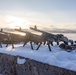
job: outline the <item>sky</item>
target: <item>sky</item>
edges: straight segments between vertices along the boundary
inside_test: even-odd
[[[21,27],[25,27],[26,24],[26,26],[29,25],[34,25],[47,26],[51,26],[51,25],[55,27],[64,28],[76,28],[76,0],[0,0],[0,27],[12,27],[24,25]]]

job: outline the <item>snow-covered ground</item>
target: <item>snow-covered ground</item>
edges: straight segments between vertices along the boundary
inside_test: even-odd
[[[6,49],[5,45],[3,45],[3,48],[0,48],[0,53],[4,53],[13,55],[17,56],[15,55],[23,56],[23,57],[32,59],[40,62],[47,63],[51,65],[52,65],[64,68],[71,70],[76,71],[76,51],[75,50],[71,52],[67,52],[61,49],[56,45],[51,47],[52,49],[52,51],[50,52],[47,46],[41,46],[39,50],[31,50],[29,42],[25,47],[21,47],[23,46],[22,42],[21,44],[15,44],[15,48],[13,50],[10,44]],[[20,60],[21,63],[21,61],[18,57],[18,64]],[[24,61],[26,60],[21,60]],[[35,47],[36,49],[36,46]]]

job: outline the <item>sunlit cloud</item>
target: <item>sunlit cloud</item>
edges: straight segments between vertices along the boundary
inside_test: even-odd
[[[6,15],[5,18],[5,24],[10,28],[20,27],[23,28],[27,28],[27,24],[28,25],[31,23],[29,21],[24,18],[20,17],[18,17],[10,15]]]
[[[40,28],[44,28],[51,29],[55,27],[58,28],[72,28],[70,27],[74,28],[76,27],[72,27],[73,23],[75,26],[76,23],[74,18],[71,14],[71,17],[69,11],[65,12],[61,11],[51,11],[47,14],[42,12],[30,11],[32,10],[28,11],[30,10],[25,10],[23,11],[6,11],[6,14],[1,16],[0,17],[0,27],[7,27],[7,26],[12,28],[22,26],[22,28],[26,28],[31,26],[29,25],[33,26],[36,25],[42,27]],[[66,25],[70,25],[69,24],[71,25],[68,27],[64,26]],[[73,14],[74,11],[70,12]],[[52,26],[54,27],[51,27]]]
[[[23,25],[22,27],[24,28],[25,25],[42,25],[40,26],[47,25],[51,25],[51,24],[53,21],[49,16],[43,13],[37,12],[28,11],[24,13],[22,12],[18,13],[18,10],[15,14],[15,11],[14,13],[10,11],[8,14],[10,15],[5,15],[4,18],[4,24],[8,26],[14,28],[12,27]],[[19,14],[16,14],[17,13]],[[21,14],[22,14],[22,15],[21,16]]]
[[[71,26],[73,25],[74,27],[76,23],[76,1],[71,1],[67,0],[69,1],[63,0],[64,1],[60,0],[57,0],[59,1],[55,0],[56,1],[51,0],[34,0],[36,1],[32,0],[34,1],[30,0],[31,1],[27,0],[16,0],[12,1],[8,0],[7,1],[5,0],[1,0],[0,3],[0,27],[10,27],[15,28],[13,27],[19,26],[21,25],[24,29],[26,25],[27,27],[28,25],[28,24],[33,26],[36,25],[41,26],[41,28],[45,26],[45,27],[50,29],[50,28],[51,24],[53,27],[51,27],[51,28],[55,27],[60,28],[71,28],[71,27],[73,28],[75,28]],[[69,24],[71,25],[68,27],[64,26],[66,25],[70,25]]]
[[[27,12],[29,13],[25,14],[25,18],[31,22],[32,24],[41,25],[51,25],[51,24],[53,21],[53,19],[51,18],[46,14],[38,12]]]

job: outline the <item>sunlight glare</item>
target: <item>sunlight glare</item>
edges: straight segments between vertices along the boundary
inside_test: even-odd
[[[12,28],[20,27],[23,28],[28,28],[28,25],[31,23],[28,21],[24,19],[26,18],[22,18],[13,16],[8,15],[6,21],[9,27]]]

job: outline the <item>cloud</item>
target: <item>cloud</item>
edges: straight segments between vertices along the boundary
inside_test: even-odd
[[[30,21],[31,21],[32,24],[35,24],[40,25],[38,24],[42,25],[44,24],[45,25],[50,25],[53,21],[53,19],[52,19],[46,14],[38,12],[27,12],[29,13],[25,14],[25,18]]]
[[[22,18],[26,21],[30,22],[30,25],[38,25],[43,27],[47,27],[48,29],[52,24],[54,27],[63,28],[69,28],[67,29],[72,28],[74,28],[76,23],[75,19],[76,21],[76,17],[75,13],[76,11],[70,11],[72,12],[68,11],[56,11],[58,10],[54,11],[56,10],[52,11],[47,12],[49,13],[39,12],[28,10],[27,10],[22,11],[24,10],[21,11],[16,10],[18,11],[14,10],[16,11],[10,11],[4,10],[2,11],[6,13],[2,15],[4,16],[0,16],[0,26],[3,24],[4,27],[6,27],[6,22],[4,21],[6,16],[9,15],[17,17]],[[69,25],[69,24],[71,25],[66,27],[66,25]]]

